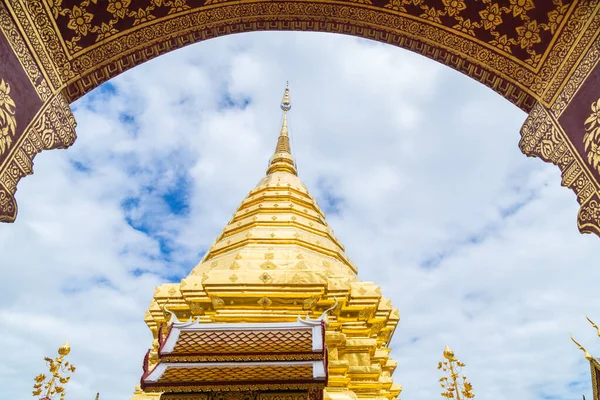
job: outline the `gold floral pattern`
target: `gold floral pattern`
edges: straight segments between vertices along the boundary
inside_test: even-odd
[[[107,9],[112,15],[121,19],[125,18],[128,12],[128,7],[130,6],[131,0],[108,0],[109,2]]]
[[[525,13],[530,10],[534,9],[535,7],[533,0],[510,0],[511,8],[513,16],[517,17],[518,16]]]
[[[565,0],[551,0],[552,6],[546,14],[546,20],[540,21],[531,18],[528,13],[536,8],[534,0],[508,0],[508,4],[489,0],[480,0],[479,5],[470,4],[464,0],[441,0],[444,9],[434,7],[431,3],[421,0],[389,0],[386,8],[400,12],[410,14],[415,12],[415,7],[419,7],[421,12],[417,14],[421,19],[442,25],[448,25],[447,18],[453,18],[452,28],[484,41],[502,51],[509,54],[515,54],[515,48],[520,51],[520,59],[531,66],[537,66],[541,60],[543,55],[538,46],[542,41],[541,33],[547,31],[554,35],[569,9],[570,4],[564,4]],[[464,15],[465,11],[476,7],[481,9],[477,12],[470,11],[468,17]],[[508,18],[511,27],[502,28]],[[514,27],[515,20],[523,23]],[[476,14],[480,18],[472,18]],[[482,38],[491,36],[488,40]]]
[[[588,159],[593,168],[597,170],[600,174],[600,98],[595,102],[591,104],[591,113],[584,123],[585,133],[583,139]]]
[[[553,3],[556,7],[556,9],[549,12],[548,15],[548,23],[539,25],[544,29],[549,30],[553,34],[555,33],[558,26],[562,21],[569,7],[569,4],[562,4],[562,0],[553,0]]]
[[[524,25],[516,28],[518,35],[517,41],[522,49],[526,49],[542,41],[539,34],[540,30],[535,20],[533,20],[528,22]]]
[[[495,27],[500,25],[503,21],[501,15],[501,11],[498,3],[492,3],[494,4],[489,4],[486,8],[479,13],[481,18],[481,22],[483,25],[484,29],[489,30],[493,30]]]
[[[445,13],[449,16],[453,17],[454,16],[458,16],[460,12],[466,9],[466,5],[464,0],[443,0],[443,3],[445,7]]]
[[[190,9],[185,0],[151,0],[148,5],[143,8],[134,9],[130,9],[131,4],[131,0],[109,0],[98,2],[98,0],[84,0],[80,2],[79,6],[75,5],[72,9],[66,8],[61,8],[62,0],[48,0],[54,18],[57,19],[61,16],[68,16],[69,20],[66,26],[77,34],[69,39],[65,39],[65,43],[68,49],[73,53],[84,49],[80,44],[83,38],[91,34],[96,34],[95,42],[101,41],[119,32],[115,27],[119,21],[131,17],[133,26],[155,19],[157,17],[152,14],[157,8],[164,7],[168,9],[167,15],[169,15]],[[106,4],[106,11],[112,15],[112,19],[100,21],[95,25],[92,24],[92,20],[95,16],[86,8],[92,5],[104,4]]]
[[[81,8],[75,5],[71,11],[70,9],[69,17],[70,19],[66,27],[76,31],[78,34],[86,36],[91,28],[91,24],[90,23],[93,18],[93,14],[86,12],[86,8]]]
[[[384,7],[386,8],[394,10],[394,11],[407,12],[406,8],[405,7],[406,5],[413,4],[413,0],[390,0],[390,2]],[[421,3],[418,1],[414,4],[417,5]]]
[[[10,85],[0,78],[0,155],[7,151],[12,142],[12,138],[15,134],[16,130],[16,119],[15,115],[16,107],[14,100],[10,96]]]
[[[441,24],[441,21],[440,16],[444,15],[444,12],[440,10],[435,9],[434,7],[430,7],[424,4],[423,8],[424,12],[419,16],[425,20],[429,20]]]
[[[512,42],[508,37],[507,35],[503,35],[498,37],[498,38],[491,41],[491,44],[495,45],[498,48],[504,51],[509,52],[511,51],[511,46]]]
[[[476,36],[474,28],[480,27],[477,23],[473,23],[470,19],[460,19],[457,24],[453,26],[453,28],[460,31],[468,34],[474,36]]]

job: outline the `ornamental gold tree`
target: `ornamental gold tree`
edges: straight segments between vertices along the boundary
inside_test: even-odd
[[[471,383],[467,381],[465,375],[461,375],[462,369],[465,365],[456,358],[455,358],[454,353],[447,345],[443,351],[444,360],[438,363],[438,369],[443,371],[445,375],[439,379],[440,385],[445,390],[441,393],[442,397],[455,399],[458,400],[474,398],[474,396]]]
[[[49,357],[44,358],[48,365],[49,375],[41,374],[35,377],[35,383],[33,386],[33,396],[36,397],[43,395],[39,400],[51,400],[57,398],[63,400],[65,396],[65,392],[64,385],[68,383],[70,379],[69,373],[75,372],[76,367],[67,361],[64,361],[64,357],[70,353],[70,347],[67,340],[58,350],[59,356],[53,359]]]

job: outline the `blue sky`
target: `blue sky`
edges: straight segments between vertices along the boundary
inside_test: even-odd
[[[35,376],[43,370],[43,356],[52,354],[66,338],[71,342],[73,363],[79,367],[68,388],[69,398],[92,398],[98,390],[106,399],[129,398],[141,374],[141,361],[152,340],[142,318],[157,284],[181,279],[196,265],[250,189],[261,179],[275,145],[281,121],[280,101],[285,82],[289,80],[293,105],[288,121],[300,176],[321,206],[364,281],[374,281],[400,310],[401,320],[392,342],[392,355],[399,363],[393,379],[404,386],[402,399],[429,399],[439,396],[437,363],[447,343],[464,362],[478,400],[591,397],[588,365],[569,338],[570,330],[593,353],[600,354],[600,345],[583,314],[600,321],[596,237],[579,235],[576,228],[576,196],[561,186],[558,168],[524,156],[518,151],[519,129],[526,115],[487,88],[435,62],[394,47],[340,35],[271,32],[236,35],[210,40],[169,54],[126,72],[73,104],[78,124],[78,140],[70,150],[44,152],[35,159],[35,174],[21,181],[17,195],[20,209],[16,225],[0,225],[0,251],[6,261],[4,290],[0,294],[1,346],[8,350],[0,363],[0,382],[7,397],[26,397]]]

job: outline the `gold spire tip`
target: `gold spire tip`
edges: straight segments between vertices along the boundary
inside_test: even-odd
[[[268,175],[274,172],[287,172],[297,176],[297,172],[294,159],[292,155],[289,139],[287,121],[287,113],[291,108],[291,102],[289,88],[286,84],[286,86],[280,107],[283,111],[283,120],[281,129],[274,155],[270,158],[270,164],[267,170],[267,175]]]
[[[281,109],[285,112],[289,111],[291,108],[291,101],[289,91],[288,82],[286,82],[286,86],[281,104]]]

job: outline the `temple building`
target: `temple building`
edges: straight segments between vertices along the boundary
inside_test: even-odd
[[[589,361],[590,365],[592,386],[592,400],[600,400],[600,358],[596,358],[591,355],[581,344],[574,339],[571,333],[571,339],[579,348],[584,354],[585,358]],[[593,322],[590,318],[586,316],[586,318],[597,332],[597,336],[600,337],[600,327]]]
[[[397,363],[389,358],[389,344],[399,320],[399,313],[374,283],[359,281],[357,268],[348,257],[317,203],[299,178],[288,135],[287,113],[291,109],[290,92],[286,87],[282,101],[283,121],[276,147],[265,176],[248,194],[200,263],[179,283],[168,283],[157,287],[144,319],[153,334],[153,341],[143,361],[143,374],[131,400],[154,399],[187,399],[310,400],[345,400],[353,399],[390,400],[399,396],[402,387],[391,380]]]

